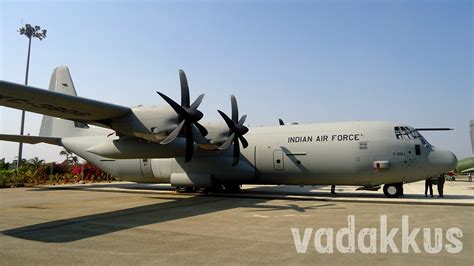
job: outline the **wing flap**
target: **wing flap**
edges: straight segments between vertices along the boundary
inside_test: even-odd
[[[33,144],[44,143],[61,146],[62,145],[61,138],[49,137],[32,136],[26,135],[16,135],[0,134],[0,141],[20,142],[25,143]]]
[[[101,121],[120,117],[130,112],[130,108],[112,104],[89,99],[36,88],[19,84],[4,81],[0,81],[0,105],[56,117],[72,120],[88,122]]]

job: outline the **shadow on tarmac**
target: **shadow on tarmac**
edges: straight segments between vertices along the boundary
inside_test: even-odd
[[[255,212],[262,211],[292,210],[298,212],[303,212],[314,209],[334,206],[334,203],[304,207],[300,207],[294,204],[288,204],[280,206],[274,204],[270,205],[261,204],[269,200],[267,199],[256,199],[252,198],[235,200],[227,197],[211,197],[199,195],[184,198],[153,196],[148,198],[171,200],[166,202],[89,215],[47,222],[3,231],[2,234],[18,238],[49,243],[65,243],[80,240],[142,226],[186,218],[217,212],[234,208],[253,208],[249,211]]]
[[[246,189],[237,194],[216,194],[206,195],[186,194],[170,196],[169,191],[174,189],[169,186],[126,183],[126,184],[115,183],[111,184],[78,185],[68,186],[31,188],[31,191],[64,190],[75,190],[97,192],[132,193],[152,195],[148,198],[163,199],[169,201],[154,204],[90,215],[47,222],[4,231],[2,234],[23,239],[51,243],[61,243],[70,242],[137,227],[212,213],[235,208],[251,208],[249,212],[289,210],[300,212],[321,208],[344,208],[338,206],[334,207],[335,203],[327,203],[333,200],[337,203],[337,198],[349,198],[358,197],[367,198],[372,203],[382,203],[370,199],[385,198],[382,193],[339,193],[332,197],[328,197],[329,192],[323,191],[310,191],[316,187],[309,187],[304,190],[295,191],[290,188],[285,191],[285,186],[275,187],[261,187]],[[318,201],[322,204],[313,206],[301,207],[295,204],[269,205],[263,204],[267,201],[280,198],[276,195],[282,195],[284,200],[286,196],[301,196],[324,197],[322,198],[306,198],[309,200]],[[403,196],[409,199],[422,199],[425,195],[414,194]],[[459,198],[465,199],[474,197],[466,195],[459,196],[449,195],[444,198],[452,199]],[[436,198],[428,201],[432,203],[436,202]],[[389,203],[403,203],[395,200]],[[305,198],[292,199],[295,200],[305,200]],[[420,204],[431,204],[429,203],[416,203]]]

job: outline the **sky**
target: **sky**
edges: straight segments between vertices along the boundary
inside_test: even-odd
[[[473,1],[421,0],[343,1],[140,1],[0,1],[0,79],[13,82],[24,83],[28,39],[17,32],[22,24],[39,25],[48,30],[46,39],[32,42],[29,85],[47,89],[52,70],[59,65],[68,65],[79,96],[127,106],[166,104],[154,91],[160,90],[172,98],[179,99],[178,68],[186,70],[192,99],[205,92],[200,109],[204,114],[204,121],[221,121],[217,108],[230,113],[230,94],[237,95],[240,112],[248,115],[247,123],[251,126],[277,125],[279,117],[287,122],[316,123],[359,120],[398,121],[416,127],[452,127],[453,131],[423,133],[433,145],[452,150],[460,159],[472,155],[469,134],[469,120],[474,119],[473,94]],[[0,134],[19,134],[21,111],[0,106]],[[36,145],[25,144],[24,158],[39,157],[48,161],[65,159],[58,156],[60,148],[46,144]],[[27,113],[24,133],[39,134],[41,115]],[[0,142],[0,156],[10,161],[17,155],[18,143]]]

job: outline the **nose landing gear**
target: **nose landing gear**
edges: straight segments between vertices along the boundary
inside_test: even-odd
[[[383,188],[384,195],[389,198],[396,198],[403,195],[403,183],[394,183],[390,184],[385,184]]]

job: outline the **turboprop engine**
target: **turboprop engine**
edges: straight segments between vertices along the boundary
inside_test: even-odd
[[[110,122],[103,120],[103,124],[108,125],[116,130],[118,136],[132,136],[147,140],[151,142],[158,143],[165,145],[171,144],[177,137],[184,137],[185,141],[185,158],[186,162],[190,161],[195,148],[194,144],[207,144],[208,140],[204,138],[208,133],[207,129],[199,123],[203,116],[202,112],[197,109],[203,100],[204,94],[201,94],[191,105],[187,79],[183,70],[179,70],[180,83],[181,87],[181,103],[179,104],[161,92],[156,92],[170,105],[165,107],[155,106],[138,106],[131,109],[131,112]],[[100,152],[111,151],[116,155],[114,144],[105,144],[99,147],[95,147],[90,151]]]
[[[88,152],[108,158],[115,159],[158,158],[168,158],[184,156],[185,162],[189,162],[198,147],[204,150],[224,150],[233,146],[233,167],[238,164],[240,157],[240,146],[247,148],[248,144],[244,136],[248,132],[248,128],[244,125],[247,116],[243,115],[239,120],[237,102],[235,96],[231,96],[232,113],[231,118],[218,109],[219,114],[223,117],[225,123],[208,123],[203,126],[199,122],[203,117],[203,113],[197,109],[203,100],[204,94],[202,94],[191,104],[187,79],[184,71],[180,70],[179,74],[181,87],[181,103],[179,104],[161,92],[157,92],[170,106],[139,106],[133,107],[124,115],[110,120],[98,121],[98,123],[108,126],[115,130],[116,137],[107,139],[103,142],[88,148]]]
[[[184,139],[179,138],[175,140],[167,145],[162,145],[158,143],[148,141],[143,139],[122,137],[118,139],[111,139],[94,146],[87,149],[87,151],[100,156],[113,159],[124,159],[147,158],[168,158],[182,156],[185,154],[185,150],[186,144]]]

